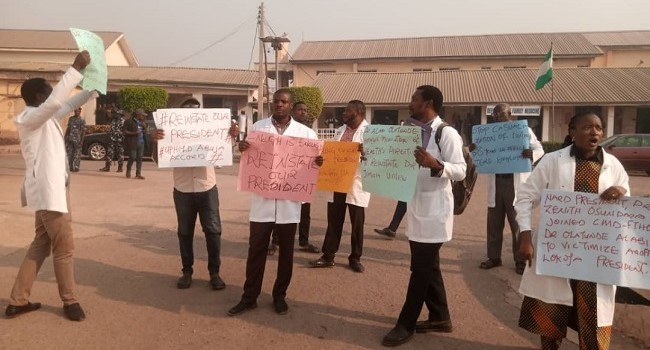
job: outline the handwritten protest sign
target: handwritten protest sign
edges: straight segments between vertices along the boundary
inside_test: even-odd
[[[323,166],[320,169],[316,186],[318,190],[331,191],[346,193],[350,190],[359,165],[360,158],[359,143],[355,142],[347,142],[325,141],[322,153],[324,160]]]
[[[86,50],[89,52],[91,59],[90,64],[84,69],[82,73],[84,77],[81,83],[82,88],[89,91],[96,90],[105,96],[107,89],[107,67],[105,55],[104,44],[102,40],[99,36],[92,32],[80,29],[70,28],[70,30],[80,51]]]
[[[232,140],[228,133],[231,125],[230,109],[200,109],[178,108],[176,109],[160,109],[153,113],[156,127],[165,131],[165,138],[158,141],[158,161],[159,167],[184,167],[207,166],[219,166],[232,165]]]
[[[362,163],[362,174],[363,190],[403,201],[410,201],[414,193],[419,165],[415,161],[413,153],[416,147],[421,144],[421,131],[420,127],[408,126],[369,125],[365,130],[363,147],[367,160]]]
[[[636,288],[650,289],[650,198],[634,197],[627,197],[614,201],[602,201],[597,194],[546,190],[542,193],[540,221],[536,241],[536,270],[538,274],[549,275]]]
[[[472,153],[472,157],[479,173],[492,173],[496,174],[511,173],[530,172],[532,168],[530,160],[522,157],[522,150],[529,148],[530,138],[528,131],[528,125],[526,120],[494,123],[479,125],[472,126],[472,141],[477,147]]]
[[[323,141],[303,138],[284,136],[269,133],[253,131],[249,133],[246,139],[250,144],[250,148],[243,152],[241,156],[238,183],[238,191],[244,191],[253,192],[267,198],[311,202],[315,192],[319,167],[315,162],[315,158],[321,153],[323,146]]]

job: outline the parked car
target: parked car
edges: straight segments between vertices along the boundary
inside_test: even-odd
[[[107,152],[108,146],[110,143],[110,134],[106,132],[102,133],[86,134],[82,141],[82,155],[88,157],[92,160],[104,160]],[[152,157],[152,139],[151,134],[155,128],[155,124],[153,120],[147,120],[148,130],[145,140],[145,147],[143,157]],[[128,158],[128,153],[125,149],[125,158]]]
[[[615,156],[622,164],[627,171],[642,171],[650,175],[650,134],[621,134],[614,135],[602,141],[600,144],[607,152]]]

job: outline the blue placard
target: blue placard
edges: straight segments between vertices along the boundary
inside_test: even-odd
[[[472,157],[479,173],[486,173],[499,174],[529,172],[532,170],[530,160],[522,156],[522,150],[530,148],[530,138],[527,120],[519,120],[521,121],[501,122],[473,126],[472,131],[472,143],[476,145],[475,149],[472,153]]]

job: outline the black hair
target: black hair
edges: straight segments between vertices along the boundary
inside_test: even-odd
[[[431,101],[434,109],[437,114],[441,111],[443,104],[443,95],[441,91],[437,87],[430,85],[423,85],[416,88],[419,90],[424,101]]]
[[[353,104],[356,109],[358,113],[365,117],[366,109],[364,102],[363,102],[359,100],[352,100],[347,103],[349,104]]]
[[[292,108],[294,108],[298,105],[302,104],[306,106],[306,103],[303,101],[298,101],[294,103]]]
[[[29,106],[36,106],[38,103],[36,94],[41,93],[45,93],[46,87],[48,84],[46,80],[42,78],[32,78],[27,80],[22,84],[21,89],[21,96],[25,102]]]
[[[563,143],[563,147],[566,147],[574,143],[573,139],[570,134],[570,130],[575,129],[578,120],[584,117],[594,115],[592,116],[596,116],[599,120],[600,119],[602,118],[597,114],[593,112],[589,111],[590,112],[583,112],[575,114],[570,120],[568,124],[569,134],[567,134],[565,138]]]
[[[193,98],[189,98],[182,102],[180,105],[182,107],[186,105],[198,105],[200,108],[201,104],[197,99]]]
[[[288,94],[290,97],[290,101],[293,102],[293,95],[291,89],[287,88],[283,88],[276,90],[274,93],[274,95],[279,94]]]

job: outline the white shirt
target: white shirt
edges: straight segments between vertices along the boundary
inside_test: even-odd
[[[300,223],[301,206],[302,202],[282,199],[271,199],[263,197],[255,193],[251,193],[251,206],[249,216],[249,220],[253,222],[274,222],[279,224],[296,223]],[[317,135],[315,131],[292,119],[291,118],[290,124],[284,132],[282,136],[292,136],[313,139],[317,139]],[[272,123],[272,117],[268,117],[253,124],[250,131],[259,131],[279,135]]]
[[[23,205],[33,210],[46,210],[67,213],[68,207],[66,195],[69,176],[67,159],[63,134],[59,121],[86,102],[94,94],[89,91],[83,91],[70,98],[70,94],[81,81],[84,76],[71,66],[65,73],[46,101],[37,107],[27,106],[16,118],[15,122],[21,141],[21,150],[25,163],[25,175],[23,187]]]
[[[444,169],[440,177],[432,177],[430,168],[420,168],[417,179],[415,192],[413,198],[408,202],[406,215],[407,221],[406,236],[412,241],[424,243],[440,243],[450,241],[452,237],[453,225],[453,214],[454,202],[450,180],[459,181],[464,179],[466,171],[466,163],[463,156],[463,142],[461,137],[453,127],[445,127],[442,132],[440,143],[441,154],[434,136],[442,121],[437,115],[432,124],[431,137],[426,148],[427,152],[444,165]]]
[[[362,181],[362,168],[359,164],[351,187],[346,196],[346,203],[349,204],[361,207],[368,207],[371,194],[363,190]],[[363,135],[368,124],[367,120],[363,120],[353,135],[352,141],[355,142],[363,143]],[[336,130],[334,138],[335,141],[340,141],[343,135],[348,128],[346,124]],[[333,202],[333,193],[329,191],[328,198],[328,202]]]
[[[174,168],[173,172],[174,184],[174,188],[179,191],[185,193],[198,193],[207,191],[216,186],[216,175],[213,166],[207,167],[184,167]]]

